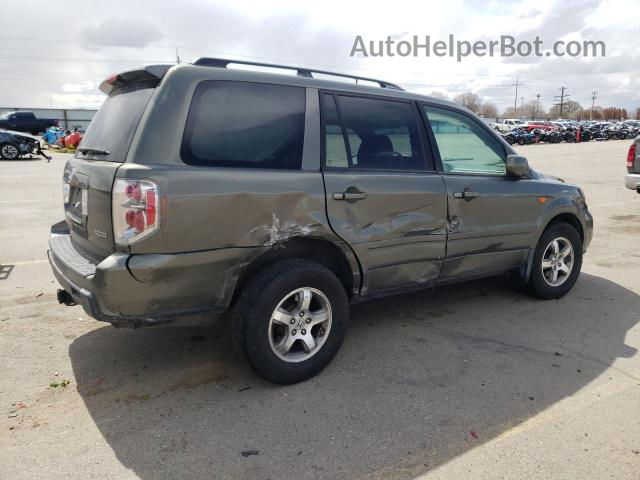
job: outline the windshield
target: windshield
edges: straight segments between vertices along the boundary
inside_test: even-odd
[[[75,157],[105,160],[119,162],[124,162],[132,139],[142,116],[150,99],[154,89],[133,85],[115,90],[105,101],[92,120]],[[101,151],[108,151],[108,155],[97,153]]]

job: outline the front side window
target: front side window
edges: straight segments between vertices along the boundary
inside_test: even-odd
[[[506,175],[506,159],[504,150],[490,134],[469,118],[451,110],[427,106],[423,106],[424,110],[428,118],[441,157],[443,172],[448,173],[468,173],[494,175]]]
[[[277,169],[300,169],[304,135],[305,101],[305,89],[297,87],[246,82],[214,81],[204,81],[196,88],[187,120],[181,152],[184,162],[191,165],[241,167]]]
[[[329,143],[339,144],[337,132],[334,139],[329,139],[330,125],[325,122],[326,165],[359,169],[410,170],[424,170],[425,164],[418,128],[412,105],[409,103],[387,100],[338,95],[338,101],[345,133],[346,131],[348,157],[346,163],[329,150]],[[325,100],[331,97],[324,95],[325,118],[331,118],[327,114],[327,104],[332,105]]]

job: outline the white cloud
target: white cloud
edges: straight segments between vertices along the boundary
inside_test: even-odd
[[[62,90],[66,92],[78,93],[88,91],[95,90],[97,86],[95,82],[88,81],[83,83],[68,83],[61,86]]]
[[[382,8],[369,1],[328,0],[322,4],[289,0],[262,2],[255,0],[183,0],[177,9],[175,1],[110,0],[109,10],[98,8],[94,2],[82,2],[74,6],[75,16],[84,21],[69,23],[63,9],[47,9],[47,16],[34,17],[28,34],[19,26],[24,7],[11,2],[3,6],[5,26],[0,34],[0,105],[48,106],[51,101],[66,107],[99,104],[102,97],[96,86],[107,76],[140,64],[174,61],[176,44],[182,59],[187,62],[198,56],[223,56],[301,65],[387,79],[419,92],[443,91],[453,96],[468,89],[489,98],[503,108],[513,103],[514,89],[510,85],[518,74],[523,83],[518,96],[525,96],[525,102],[541,93],[543,103],[550,104],[560,85],[568,87],[573,99],[587,103],[593,89],[599,90],[602,105],[619,105],[634,109],[640,105],[638,86],[640,59],[638,52],[637,20],[640,16],[640,3],[636,0],[545,0],[513,2],[502,1],[452,0],[445,2],[419,2],[396,0],[391,8]],[[390,36],[397,38],[429,35],[434,39],[444,39],[450,34],[468,41],[494,39],[506,33],[524,40],[539,34],[548,44],[564,36],[607,41],[607,57],[590,59],[548,58],[509,59],[497,58],[466,58],[461,64],[450,58],[351,58],[349,54],[356,34],[375,41]],[[53,38],[44,34],[55,24],[64,26]],[[44,0],[32,1],[34,9],[47,6]],[[114,16],[118,11],[134,12],[130,15]],[[47,43],[48,38],[64,43]]]
[[[129,16],[124,17],[109,17],[92,26],[87,26],[82,29],[80,35],[80,39],[83,45],[96,49],[102,46],[109,45],[119,45],[131,48],[143,48],[148,46],[153,42],[161,39],[165,36],[156,25],[144,18]]]

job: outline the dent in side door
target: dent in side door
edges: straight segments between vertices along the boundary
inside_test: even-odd
[[[444,263],[441,278],[446,279],[500,271],[518,266],[525,262],[544,206],[539,200],[541,188],[537,182],[526,180],[516,180],[505,177],[487,177],[468,175],[443,175],[448,190],[449,208],[449,233],[447,245],[447,258]]]
[[[446,233],[446,195],[444,183],[439,175],[416,173],[343,172],[325,171],[324,175],[327,194],[327,215],[333,231],[353,248],[361,263],[364,275],[363,294],[433,281],[438,277],[445,253]],[[356,189],[367,197],[353,201],[336,199],[333,194]]]

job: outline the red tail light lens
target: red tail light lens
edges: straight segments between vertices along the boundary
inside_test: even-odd
[[[146,193],[146,222],[151,225],[155,224],[156,214],[156,200],[157,196],[156,193],[148,190]]]
[[[138,180],[116,179],[112,194],[112,207],[114,238],[117,244],[131,244],[149,236],[159,228],[158,189],[156,182],[148,180]]]
[[[632,144],[629,150],[627,160],[627,167],[629,168],[633,168],[633,165],[636,155],[637,144],[633,143],[635,144]]]

